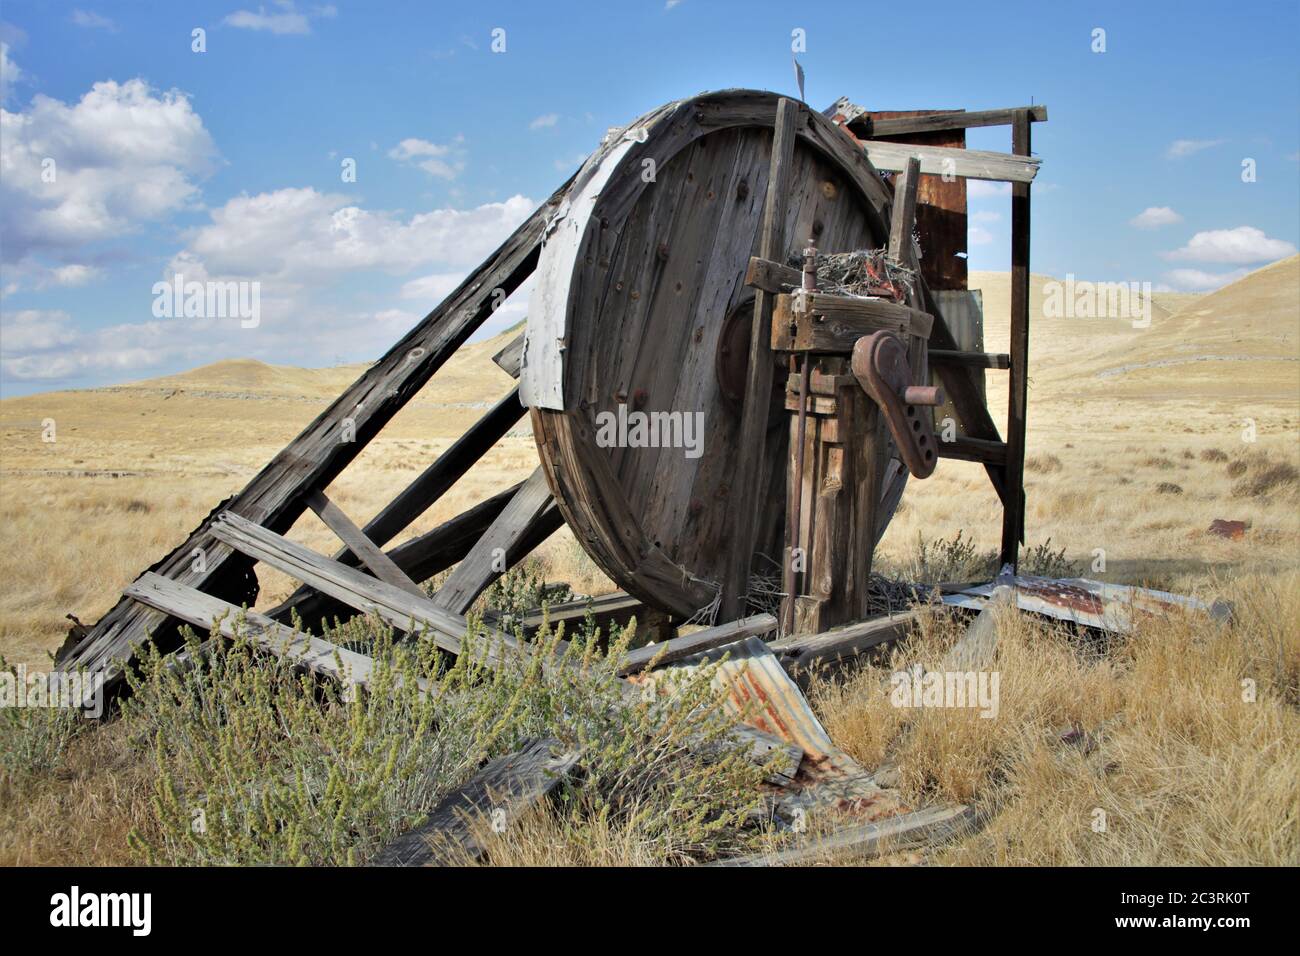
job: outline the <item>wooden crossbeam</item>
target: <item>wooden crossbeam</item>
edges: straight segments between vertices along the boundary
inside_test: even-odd
[[[1007,445],[1000,441],[985,440],[966,437],[959,437],[949,441],[938,441],[937,452],[940,458],[956,459],[977,462],[1003,468],[1007,459]]]
[[[739,446],[743,453],[736,467],[730,499],[734,508],[735,521],[730,563],[723,583],[721,609],[724,619],[740,616],[747,593],[760,511],[758,504],[764,482],[765,443],[773,368],[770,340],[773,295],[760,287],[755,294],[749,349],[747,379],[742,409]],[[792,170],[797,125],[801,117],[801,105],[787,98],[780,98],[774,123],[773,143],[760,237],[760,256],[770,262],[784,259],[783,241],[787,198]]]
[[[1031,120],[1044,123],[1048,118],[1047,108],[1041,104],[1033,107],[972,111],[943,112],[928,115],[900,118],[858,120],[865,125],[865,135],[872,137],[893,136],[949,130],[1013,124],[1017,112],[1029,112]]]
[[[369,657],[349,650],[326,640],[297,631],[255,611],[240,609],[226,602],[154,573],[147,572],[122,591],[125,596],[209,632],[215,630],[227,638],[233,639],[242,635],[264,650],[281,657],[287,656],[313,672],[349,685],[368,686],[375,662]],[[422,680],[422,689],[428,692],[428,682]],[[242,618],[245,626],[237,628],[237,622]]]
[[[970,179],[1027,183],[1033,181],[1041,161],[1031,156],[963,149],[952,147],[925,146],[868,140],[862,140],[861,144],[873,166],[882,171],[903,171],[911,158],[919,158],[920,172],[925,174],[955,176]]]
[[[686,635],[636,649],[629,652],[619,674],[624,675],[641,672],[651,665],[660,666],[689,657],[695,654],[742,640],[748,637],[766,634],[776,629],[778,621],[771,614],[758,614],[736,621],[708,628]]]
[[[314,491],[308,497],[309,507],[343,542],[377,578],[414,594],[423,595],[419,587],[402,571],[400,567],[358,528],[343,511],[321,491]]]
[[[463,615],[484,590],[505,571],[511,551],[543,518],[546,511],[555,507],[543,470],[539,466],[522,485],[498,517],[456,568],[434,597],[433,604]]]
[[[788,671],[809,670],[821,665],[837,663],[857,656],[872,648],[904,637],[912,625],[918,620],[919,612],[911,611],[852,624],[815,634],[791,635],[772,642],[770,646]]]

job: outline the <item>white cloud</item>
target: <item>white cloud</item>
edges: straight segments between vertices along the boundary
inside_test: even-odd
[[[38,251],[65,254],[88,242],[118,237],[147,221],[155,221],[198,200],[194,179],[210,170],[216,152],[210,136],[185,96],[175,91],[159,93],[138,78],[124,83],[100,81],[73,106],[38,93],[25,113],[0,110],[0,228],[6,262],[17,262]]]
[[[968,240],[971,245],[986,245],[992,243],[994,237],[989,231],[979,226],[971,226],[968,232]]]
[[[74,9],[69,19],[76,26],[89,29],[102,29],[112,32],[116,32],[116,24],[109,18],[94,12]]]
[[[22,353],[55,348],[67,344],[75,339],[76,334],[70,325],[70,316],[64,311],[47,311],[30,309],[0,314],[0,359],[12,353]]]
[[[10,49],[8,43],[0,42],[0,103],[4,102],[12,85],[22,79],[23,72],[10,56]]]
[[[1241,268],[1225,273],[1212,273],[1196,269],[1176,269],[1163,274],[1170,288],[1179,291],[1206,291],[1218,288],[1247,274],[1250,270]]]
[[[71,287],[83,285],[92,280],[101,277],[104,271],[97,267],[81,264],[69,264],[51,269],[48,280],[48,284]]]
[[[1144,229],[1152,229],[1167,225],[1177,224],[1183,221],[1183,217],[1169,207],[1148,207],[1129,221],[1130,225]]]
[[[420,277],[403,284],[400,294],[403,299],[436,302],[440,301],[456,288],[465,277],[465,272],[436,273]]]
[[[556,125],[559,119],[559,115],[555,113],[550,113],[539,116],[529,123],[529,130],[536,130],[553,127]]]
[[[1161,254],[1169,261],[1192,261],[1235,265],[1256,263],[1276,260],[1296,253],[1296,246],[1284,240],[1270,238],[1260,229],[1248,226],[1242,226],[1232,229],[1202,231],[1196,233],[1183,248]]]
[[[967,181],[968,198],[989,198],[999,196],[1009,196],[1011,192],[1011,184],[1006,182],[993,182],[973,179]]]
[[[245,10],[240,10],[227,16],[223,22],[237,28],[268,32],[278,35],[305,35],[311,33],[311,20],[319,18],[332,18],[337,15],[337,8],[332,5],[319,6],[305,13],[297,10],[295,4],[289,0],[281,0],[276,5],[280,8],[280,12],[268,13],[265,7],[259,6],[257,13]]]
[[[1199,140],[1195,139],[1179,139],[1172,142],[1166,150],[1166,158],[1175,159],[1184,158],[1206,149],[1223,144],[1226,139]]]
[[[1001,214],[994,211],[981,210],[970,215],[970,221],[975,222],[996,222],[1001,220]]]
[[[664,10],[671,10],[680,4],[683,0],[666,0]]]
[[[437,144],[417,138],[404,139],[395,147],[389,150],[388,156],[406,165],[415,166],[436,177],[451,180],[464,170],[464,135],[457,135],[449,144]]]

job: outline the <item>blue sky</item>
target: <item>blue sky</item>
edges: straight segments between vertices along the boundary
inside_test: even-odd
[[[709,89],[742,86],[794,93],[790,32],[806,30],[806,100],[820,109],[842,94],[873,109],[1049,105],[1051,122],[1034,127],[1034,148],[1045,160],[1034,191],[1033,266],[1036,272],[1203,290],[1293,252],[1300,237],[1300,77],[1295,50],[1300,4],[1280,3],[927,3],[911,16],[895,4],[746,2],[464,3],[43,3],[7,0],[3,9],[3,176],[0,180],[0,390],[4,395],[132,381],[234,356],[310,366],[374,358],[399,337],[574,169],[605,132],[663,102]],[[154,317],[152,285],[180,269],[190,277],[260,281],[261,323]],[[1007,269],[1009,198],[983,185],[971,199],[971,266],[976,269]],[[1009,130],[972,130],[970,147],[1006,150]],[[524,315],[518,300],[496,316],[492,331]],[[195,27],[206,30],[206,53],[191,50]],[[343,182],[341,163],[356,160],[356,182]],[[58,178],[44,183],[41,162],[53,158]],[[1255,160],[1255,182],[1241,181],[1245,158]],[[1092,52],[1096,28],[1105,30],[1105,53]],[[496,28],[504,29],[505,52],[491,51]]]

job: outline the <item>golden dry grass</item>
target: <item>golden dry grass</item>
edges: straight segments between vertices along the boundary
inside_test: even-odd
[[[896,756],[903,790],[914,799],[972,801],[990,815],[983,832],[933,857],[949,863],[1297,863],[1297,637],[1300,537],[1299,258],[1293,256],[1207,297],[1154,296],[1152,328],[1139,331],[1118,320],[1064,320],[1041,316],[1043,277],[1035,277],[1027,482],[1029,544],[1050,538],[1093,577],[1237,598],[1242,617],[1226,631],[1190,619],[1147,631],[1108,652],[1090,656],[1060,636],[1019,618],[1003,621],[998,663],[1003,675],[1001,715],[994,722],[944,710],[911,716],[881,703],[876,670],[812,689],[833,738],[869,767]],[[220,499],[236,491],[355,377],[360,367],[308,371],[230,361],[166,379],[109,389],[39,395],[0,402],[0,581],[0,651],[12,662],[40,663],[63,639],[68,611],[92,622],[114,602],[121,587],[185,536]],[[78,741],[67,770],[0,799],[0,863],[126,860],[125,832],[144,815],[134,769],[111,732]],[[368,519],[511,385],[487,359],[505,338],[463,349],[329,491],[359,524]],[[879,551],[882,566],[905,566],[921,536],[933,540],[962,532],[985,550],[998,546],[1000,509],[980,466],[945,460],[932,480],[912,483]],[[497,855],[496,862],[655,862],[627,833],[574,832],[573,821],[539,816],[525,841]],[[537,457],[525,420],[402,538],[415,535],[528,474]],[[549,577],[591,594],[611,587],[564,530],[542,550]],[[971,285],[984,289],[987,349],[1007,348],[1007,276],[975,272]],[[932,661],[954,637],[937,626],[905,649],[906,660]],[[337,547],[329,531],[308,513],[289,535],[321,551]],[[261,572],[263,608],[288,594],[293,583],[275,572]],[[1100,741],[1091,753],[1057,742],[1058,730],[1073,723]],[[1213,518],[1249,521],[1250,531],[1237,541],[1206,534]],[[990,407],[1006,408],[1005,374],[989,372]],[[1108,831],[1098,835],[1088,826],[1097,807],[1107,811]],[[1240,701],[1240,680],[1258,683],[1256,703]],[[44,418],[57,422],[57,443],[40,441]]]

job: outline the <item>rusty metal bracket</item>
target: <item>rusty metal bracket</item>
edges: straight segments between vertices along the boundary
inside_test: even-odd
[[[942,390],[937,387],[912,384],[907,348],[901,338],[892,332],[882,330],[859,339],[853,349],[851,367],[855,377],[880,408],[904,462],[913,476],[919,479],[927,478],[932,474],[937,462],[937,450],[933,429],[933,416],[927,411],[923,413],[917,408],[939,406],[943,401]]]

